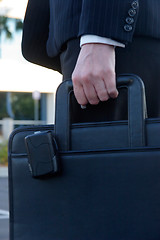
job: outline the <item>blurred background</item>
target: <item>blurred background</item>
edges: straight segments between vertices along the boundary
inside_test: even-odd
[[[23,21],[28,0],[0,0],[0,71],[1,75],[0,80],[0,240],[9,240],[9,235],[8,224],[9,220],[8,203],[8,184],[7,153],[7,148],[8,138],[13,129],[19,126],[39,124],[50,124],[54,123],[55,99],[55,94],[57,87],[61,81],[62,77],[58,72],[41,67],[28,62],[24,59],[21,53],[21,41],[22,37]]]
[[[56,89],[61,81],[61,75],[54,71],[35,65],[26,61],[21,54],[21,45],[23,22],[25,11],[27,4],[27,0],[0,0],[0,70],[1,74],[0,85],[0,144],[3,144],[7,140],[10,133],[14,128],[20,125],[39,124],[48,124],[54,122],[54,98]],[[0,164],[3,164],[4,160],[2,158],[3,153],[0,152]]]

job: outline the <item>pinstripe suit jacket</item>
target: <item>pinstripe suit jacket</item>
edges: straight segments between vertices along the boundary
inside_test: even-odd
[[[63,44],[70,39],[79,37],[85,34],[93,34],[110,38],[125,43],[132,42],[133,36],[145,36],[157,38],[160,38],[160,0],[36,0],[29,0],[24,23],[24,28],[22,42],[22,51],[25,58],[32,62],[60,71],[59,56],[60,51]]]

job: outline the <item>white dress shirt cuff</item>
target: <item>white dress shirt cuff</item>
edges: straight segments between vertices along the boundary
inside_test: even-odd
[[[125,45],[125,44],[118,42],[109,38],[102,37],[95,35],[88,34],[86,35],[81,36],[80,41],[80,47],[85,44],[90,43],[100,43],[105,44],[112,45],[116,47],[123,47],[124,49]]]

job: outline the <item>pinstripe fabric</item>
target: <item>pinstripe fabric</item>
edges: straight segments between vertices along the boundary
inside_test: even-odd
[[[134,17],[134,22],[132,25],[133,29],[129,32],[124,30],[124,26],[126,23],[126,18],[131,5],[134,0],[29,0],[27,12],[24,24],[24,28],[22,46],[23,53],[27,59],[31,58],[31,61],[51,68],[55,60],[57,65],[62,45],[69,40],[76,38],[84,34],[93,34],[111,38],[124,43],[131,42],[134,36],[146,36],[160,39],[160,0],[137,0],[139,3],[139,9],[136,9],[137,13]],[[43,63],[37,59],[38,53],[43,51]],[[46,43],[47,39],[48,37],[47,48],[47,52],[50,57],[46,60]],[[48,29],[49,19],[49,12],[48,3],[50,3],[50,25]],[[58,56],[58,58],[53,59],[54,56]],[[36,49],[36,53],[34,53]]]
[[[47,46],[49,56],[55,56],[58,52],[62,44],[68,40],[84,34],[95,34],[101,36],[108,37],[125,43],[131,41],[134,31],[130,32],[125,32],[124,30],[125,20],[128,15],[128,11],[131,7],[133,0],[96,0],[66,0],[68,1],[60,0],[50,0],[50,15],[51,17],[49,38]],[[134,19],[133,30],[135,26],[138,14],[135,15]]]
[[[68,39],[74,38],[77,37],[78,33],[79,20],[81,9],[81,0],[73,0],[69,1],[59,0],[54,1],[50,0],[50,26],[49,37],[47,46],[48,54],[49,56],[53,56],[57,54],[58,53],[60,49],[62,44]]]
[[[103,0],[99,1],[95,0],[86,0],[88,1],[83,1],[81,18],[80,21],[79,31],[79,35],[86,34],[87,34],[87,32],[110,38],[117,40],[121,42],[126,42],[131,41],[133,34],[134,31],[130,32],[128,32],[124,31],[125,20],[128,15],[128,11],[131,7],[131,2],[132,4],[133,0],[115,0],[109,1]],[[138,15],[137,14],[134,18],[134,27]]]
[[[138,22],[137,20],[135,35],[143,36],[147,36],[157,38],[159,39],[160,37],[160,0],[139,0],[139,6],[140,4],[139,11]]]
[[[24,57],[27,60],[33,63],[53,69],[54,69],[61,72],[60,66],[60,62],[59,58],[55,57],[56,58],[49,58],[46,51],[46,43],[48,38],[49,26],[49,2],[46,0],[41,0],[38,5],[36,0],[29,0],[25,17],[23,26],[22,47],[22,53]]]
[[[131,5],[134,0],[65,0],[50,0],[51,12],[50,32],[48,44],[48,54],[51,56],[55,56],[59,51],[64,42],[70,39],[86,34],[93,34],[101,36],[110,38],[124,43],[131,42],[134,35],[143,36],[147,36],[151,37],[160,38],[160,0],[137,0],[139,3],[139,8],[135,10],[137,13],[134,17],[134,23],[132,24],[133,30],[128,32],[124,30],[124,26],[126,23],[126,18],[127,18],[129,9],[131,9]]]

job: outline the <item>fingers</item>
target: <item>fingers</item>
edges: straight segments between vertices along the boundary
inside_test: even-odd
[[[88,44],[83,47],[80,52],[77,62],[76,66],[72,75],[72,79],[73,83],[75,97],[80,105],[85,105],[88,103],[95,105],[99,103],[99,101],[106,101],[110,98],[115,98],[118,96],[118,92],[116,88],[115,67],[115,51],[113,46],[108,46],[101,44]]]
[[[78,79],[77,81],[74,77],[73,79],[74,85],[74,93],[77,100],[80,105],[85,105],[88,103],[93,104],[91,105],[96,105],[100,102],[98,101],[106,101],[110,98],[115,98],[118,96],[118,92],[116,88],[116,83],[115,76],[110,76],[108,77],[106,76],[105,80],[102,79],[98,77],[93,81],[93,77],[92,80],[88,80],[90,79],[88,78],[87,82],[85,78],[79,81],[84,84],[79,84]]]
[[[116,87],[116,77],[114,72],[107,72],[109,73],[105,75],[104,80],[105,87],[106,87],[109,98],[113,98],[113,99],[118,97],[118,91]]]
[[[79,104],[83,106],[83,105],[85,106],[88,102],[88,100],[84,91],[84,89],[82,85],[80,84],[76,84],[76,79],[75,82],[73,77],[72,76],[72,80],[74,84],[73,85],[74,94]]]
[[[96,91],[93,84],[92,85],[92,81],[89,80],[89,77],[77,78],[73,76],[72,78],[74,90],[74,93],[77,100],[80,105],[86,105],[88,103],[95,105],[99,103],[99,99],[97,95]]]
[[[109,95],[107,89],[103,80],[99,78],[97,80],[96,78],[95,85],[95,89],[98,97],[100,101],[107,101],[109,99]]]

